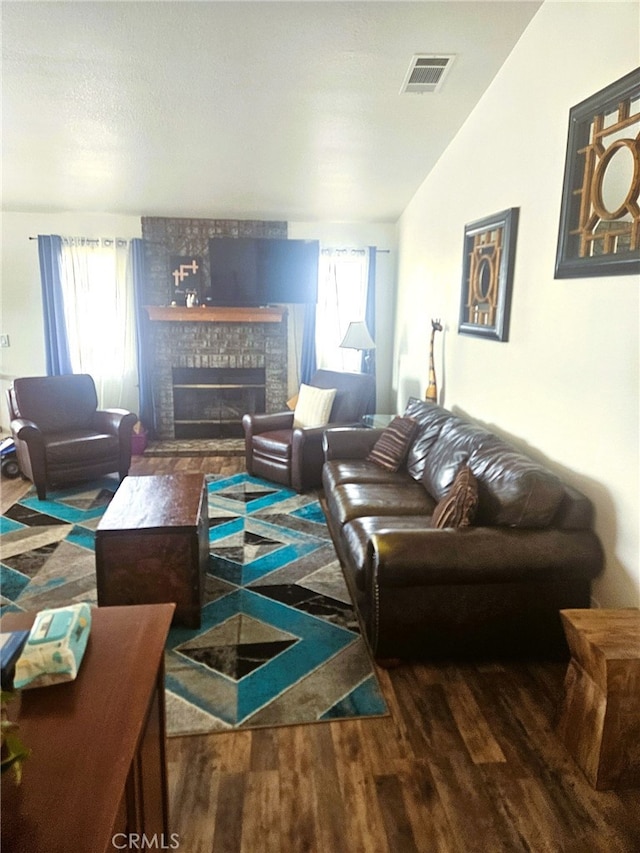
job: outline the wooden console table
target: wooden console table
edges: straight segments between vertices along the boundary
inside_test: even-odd
[[[17,853],[103,853],[123,844],[125,835],[136,833],[169,840],[168,797],[165,750],[164,673],[164,647],[174,608],[172,604],[149,606],[119,607],[92,610],[92,626],[88,644],[76,681],[21,692],[15,707],[9,706],[9,718],[19,722],[21,739],[32,752],[24,764],[21,784],[16,786],[11,773],[2,775],[1,849]],[[3,617],[0,626],[3,631],[29,629],[36,614],[10,614]]]
[[[565,679],[565,692],[557,729],[558,734],[594,788],[599,790],[615,788],[640,787],[640,609],[575,609],[560,611],[564,630],[571,653],[571,659]]]

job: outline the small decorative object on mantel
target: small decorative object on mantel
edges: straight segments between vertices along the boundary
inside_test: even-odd
[[[582,277],[640,273],[640,67],[570,109],[569,126],[555,273],[555,278]]]
[[[202,258],[197,256],[170,256],[171,281],[170,302],[182,306],[188,305],[192,307],[202,301]]]
[[[519,209],[511,208],[465,226],[462,289],[458,332],[500,341],[508,341],[510,307]]]
[[[439,319],[432,319],[431,324],[432,328],[430,341],[429,360],[429,380],[425,395],[425,399],[437,404],[438,396],[434,359],[434,346],[435,332],[444,330]]]

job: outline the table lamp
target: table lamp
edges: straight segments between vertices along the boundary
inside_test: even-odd
[[[350,322],[346,333],[340,345],[341,348],[349,348],[362,351],[364,355],[364,372],[370,373],[371,351],[375,349],[375,344],[364,321],[353,321]]]

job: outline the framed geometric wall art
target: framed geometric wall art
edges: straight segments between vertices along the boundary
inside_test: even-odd
[[[462,286],[458,333],[473,335],[499,341],[508,341],[510,309],[519,209],[511,208],[465,226]]]
[[[640,72],[639,68],[573,107],[570,112],[555,274],[555,278],[582,277],[640,273]]]

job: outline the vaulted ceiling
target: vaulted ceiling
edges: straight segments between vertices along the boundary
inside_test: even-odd
[[[3,210],[29,212],[85,211],[134,215],[388,222],[395,221],[495,76],[541,3],[446,0],[439,2],[342,2],[294,0],[287,2],[9,2],[2,0]],[[439,93],[399,94],[413,55],[456,55]],[[480,168],[469,151],[469,169]]]

